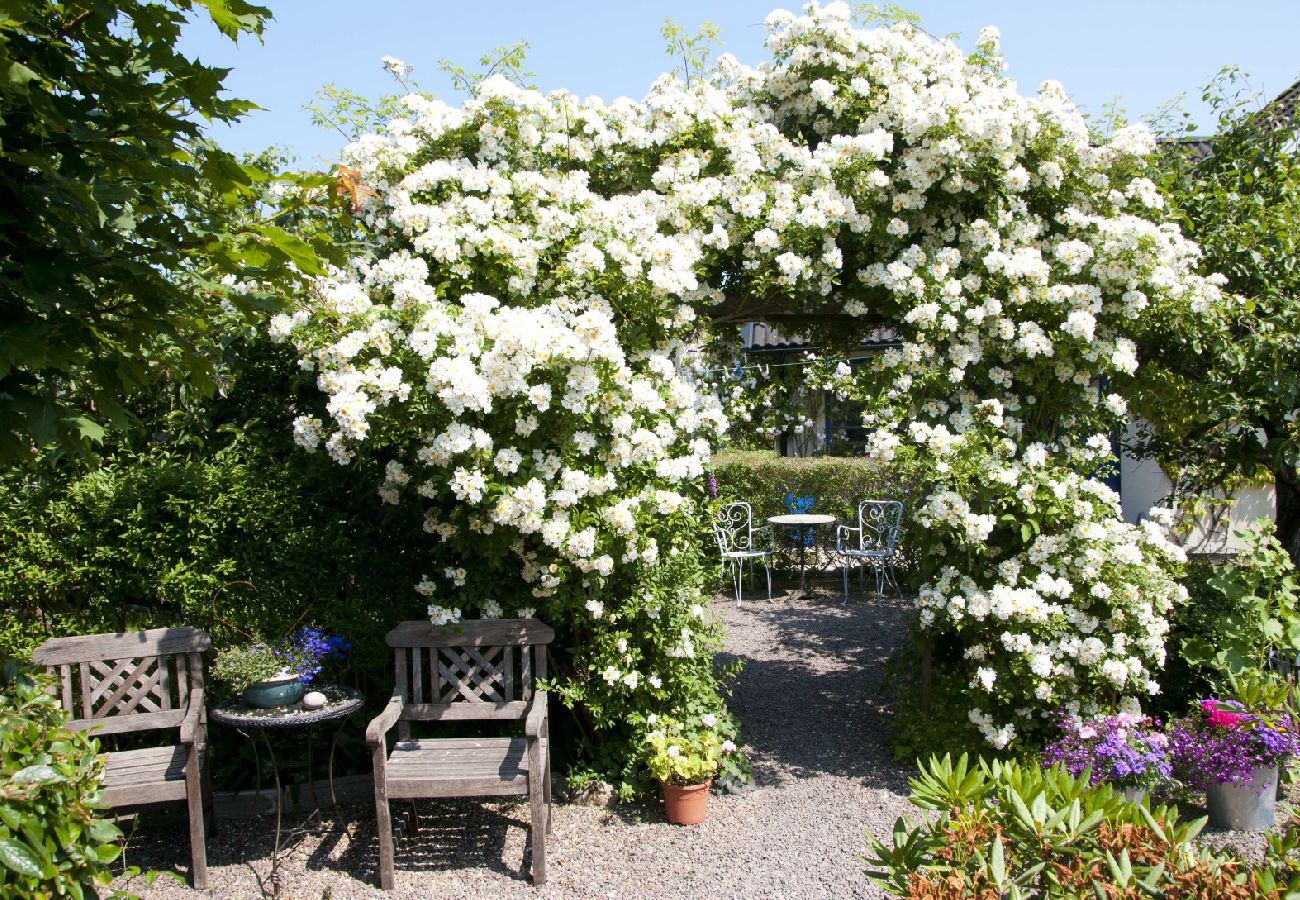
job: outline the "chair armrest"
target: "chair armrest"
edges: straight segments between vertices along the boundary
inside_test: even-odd
[[[179,742],[186,744],[193,744],[200,735],[204,717],[204,692],[202,688],[196,688],[190,691],[186,713],[180,724]]]
[[[369,724],[366,730],[366,742],[371,745],[378,745],[383,743],[385,735],[400,718],[404,707],[404,694],[398,687],[393,693],[384,709]]]
[[[760,549],[760,544],[759,537],[765,538],[762,542],[765,546],[763,549],[770,551],[774,550],[775,544],[775,539],[773,526],[769,524],[751,528],[751,550],[755,550]]]
[[[546,691],[536,691],[529,703],[525,718],[525,735],[530,738],[543,737],[548,713],[548,696]]]
[[[851,527],[844,525],[837,525],[836,532],[836,548],[838,552],[842,552],[848,549],[853,549],[855,548],[843,546],[843,540],[853,533],[857,533],[860,535],[861,529]]]

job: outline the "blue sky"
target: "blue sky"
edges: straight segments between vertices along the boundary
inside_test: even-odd
[[[706,19],[721,27],[722,49],[753,65],[765,59],[762,21],[776,4],[773,0],[666,0],[659,2],[568,0],[483,0],[452,3],[445,0],[371,0],[366,4],[328,0],[263,0],[275,13],[262,43],[246,38],[237,47],[199,22],[184,35],[183,49],[210,64],[233,68],[226,82],[233,94],[265,107],[231,129],[214,129],[214,136],[233,151],[252,151],[275,145],[289,147],[304,165],[335,157],[343,139],[313,126],[303,107],[321,85],[331,82],[364,94],[378,94],[396,87],[379,62],[386,53],[412,64],[420,86],[452,102],[456,97],[436,63],[448,57],[470,68],[486,50],[523,39],[530,43],[528,64],[540,89],[565,88],[582,95],[641,97],[656,76],[674,65],[666,58],[659,28],[665,17],[674,17],[692,32]],[[916,0],[901,5],[922,15],[922,26],[937,34],[959,33],[962,46],[970,48],[980,28],[988,23],[1000,28],[1010,76],[1028,93],[1047,77],[1061,81],[1079,104],[1095,112],[1116,97],[1133,117],[1145,115],[1184,91],[1203,128],[1212,127],[1200,99],[1200,87],[1225,64],[1239,65],[1252,75],[1251,84],[1271,98],[1300,77],[1300,0],[1125,0],[979,0]]]

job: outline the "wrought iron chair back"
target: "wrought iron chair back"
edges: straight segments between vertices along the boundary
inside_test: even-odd
[[[859,533],[859,551],[877,551],[892,554],[897,547],[901,528],[903,505],[901,501],[866,500],[860,503],[858,511]]]
[[[744,563],[749,562],[752,587],[754,561],[758,559],[764,566],[767,578],[768,599],[771,600],[771,575],[769,560],[772,551],[770,526],[754,528],[752,508],[748,502],[737,501],[725,505],[714,520],[713,529],[724,568],[732,579],[737,604],[741,603],[741,586]]]
[[[903,502],[890,500],[864,500],[858,506],[858,527],[840,526],[837,530],[837,550],[841,556],[844,585],[844,601],[848,599],[848,571],[851,564],[859,567],[860,582],[865,578],[865,566],[870,565],[876,578],[876,595],[881,595],[885,586],[891,587],[901,598],[902,594],[894,569],[897,558],[903,511]],[[856,546],[849,544],[845,539],[857,532]]]
[[[725,505],[713,523],[714,534],[720,551],[724,556],[733,553],[746,553],[755,550],[751,506],[748,502],[739,501]]]

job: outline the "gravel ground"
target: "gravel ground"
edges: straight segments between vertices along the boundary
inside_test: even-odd
[[[886,748],[884,716],[877,695],[885,658],[905,637],[907,606],[898,600],[872,600],[841,606],[835,593],[826,592],[793,602],[720,603],[715,607],[728,625],[727,655],[746,661],[732,701],[755,764],[755,787],[741,796],[711,797],[708,822],[690,829],[666,824],[659,805],[596,807],[557,802],[548,854],[549,884],[534,890],[527,879],[527,805],[513,802],[422,801],[419,831],[397,845],[397,889],[389,895],[375,889],[377,854],[372,808],[345,806],[338,829],[293,833],[273,878],[271,868],[272,823],[256,822],[241,853],[241,823],[225,821],[208,842],[209,896],[319,898],[386,897],[748,897],[877,897],[863,873],[864,830],[886,837],[896,817],[916,812],[906,801],[908,767],[894,764]],[[144,822],[130,839],[125,862],[147,869],[189,865],[183,827],[151,827]],[[139,879],[116,883],[150,899],[200,895],[166,877],[147,890]]]

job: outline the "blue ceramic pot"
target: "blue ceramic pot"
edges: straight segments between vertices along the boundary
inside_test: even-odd
[[[273,708],[291,705],[299,701],[305,693],[305,686],[296,675],[284,675],[254,683],[245,688],[242,695],[244,702],[250,706],[258,708]]]

